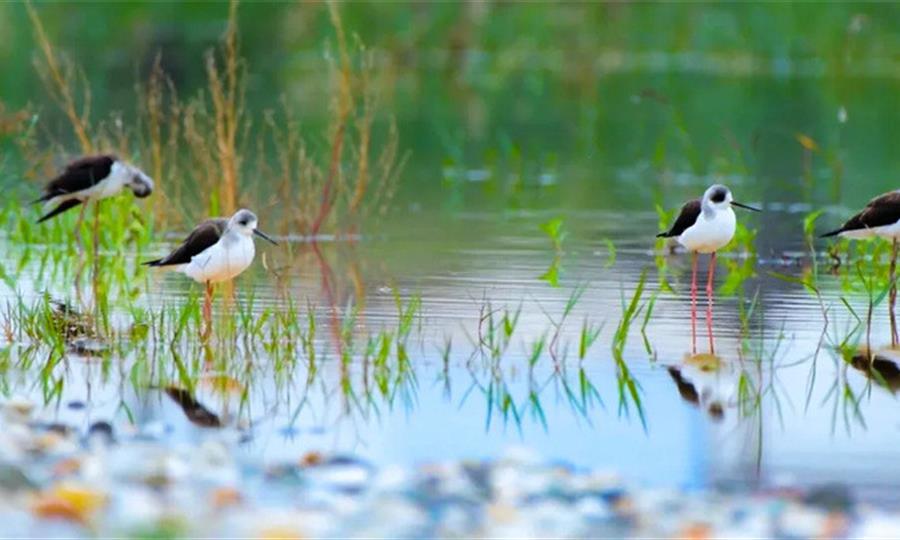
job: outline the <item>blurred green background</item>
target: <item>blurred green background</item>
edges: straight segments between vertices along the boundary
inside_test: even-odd
[[[402,148],[411,152],[396,202],[402,207],[455,209],[545,207],[580,208],[643,207],[698,191],[715,180],[731,184],[747,200],[858,204],[894,185],[900,69],[900,6],[895,4],[781,3],[740,4],[568,3],[349,2],[339,6],[346,31],[375,54],[382,113],[397,117]],[[135,85],[146,78],[157,52],[182,94],[191,94],[206,85],[202,56],[221,36],[227,21],[228,4],[211,2],[41,3],[35,5],[55,46],[83,66],[92,89],[94,117],[103,118],[118,110],[128,119],[136,108]],[[334,49],[334,33],[325,3],[246,2],[239,7],[240,43],[249,73],[247,99],[253,115],[277,106],[282,95],[299,110],[301,129],[325,149],[330,85],[326,58]],[[64,121],[50,102],[32,63],[38,53],[24,5],[0,3],[0,66],[0,98],[9,112],[31,104],[40,112],[44,134],[66,137]]]

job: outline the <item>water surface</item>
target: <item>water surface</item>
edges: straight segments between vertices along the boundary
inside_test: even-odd
[[[128,429],[167,434],[172,444],[195,443],[214,437],[240,441],[241,458],[251,463],[298,459],[310,451],[349,452],[379,464],[493,457],[513,445],[526,445],[548,457],[583,467],[608,468],[646,485],[695,489],[711,487],[763,488],[836,482],[850,485],[864,498],[896,505],[892,448],[900,443],[894,393],[847,363],[835,349],[856,324],[842,298],[864,315],[866,296],[844,290],[820,257],[820,286],[830,319],[826,330],[820,303],[806,288],[774,275],[807,276],[813,262],[799,233],[801,214],[772,209],[761,218],[741,214],[740,219],[758,229],[755,256],[739,250],[720,256],[715,323],[717,359],[690,357],[689,257],[653,247],[658,217],[649,212],[478,212],[393,220],[381,233],[352,241],[298,242],[279,248],[262,248],[253,269],[237,281],[235,304],[216,303],[217,324],[245,313],[284,312],[291,301],[299,310],[301,327],[311,309],[317,322],[314,361],[300,344],[241,338],[203,353],[194,335],[181,339],[190,345],[170,347],[164,338],[150,337],[94,359],[70,352],[53,372],[65,375],[64,387],[50,398],[42,418],[84,424],[103,419]],[[26,338],[4,344],[7,370],[3,392],[43,401],[48,394],[40,372],[46,348]],[[137,304],[157,310],[174,310],[197,297],[199,288],[178,274],[136,273]],[[72,301],[72,291],[53,277],[53,263],[40,264],[43,246],[34,246],[14,283],[27,302],[43,293]],[[398,298],[402,310],[421,300],[405,339],[406,359],[393,352],[381,368],[372,361],[379,331],[396,338],[399,329]],[[226,427],[201,427],[159,387],[185,383],[184,372],[195,388],[195,399]],[[561,214],[568,234],[563,243],[559,288],[541,279],[555,255],[539,224]],[[644,272],[642,310],[628,332],[620,364],[613,353],[616,330]],[[876,306],[871,336],[873,348],[890,341],[885,308]],[[509,343],[488,334],[505,313],[511,318],[519,312]],[[580,333],[584,325],[602,329],[595,343],[579,358]],[[24,248],[6,241],[3,265],[18,269]],[[583,292],[550,346],[570,296],[578,289]],[[120,308],[112,324],[127,333],[131,319]],[[636,397],[623,386],[622,364],[636,385]],[[546,342],[532,367],[528,360],[541,337]],[[13,292],[4,284],[2,301],[15,304]],[[701,351],[707,346],[702,318],[698,338]],[[500,353],[491,353],[490,339],[498,339]]]

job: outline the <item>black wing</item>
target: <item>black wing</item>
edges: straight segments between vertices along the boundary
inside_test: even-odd
[[[197,401],[193,395],[187,390],[174,386],[169,386],[164,389],[165,393],[182,409],[189,421],[197,425],[204,427],[221,427],[221,422],[220,418],[201,403]]]
[[[41,217],[36,223],[41,223],[53,217],[79,205],[83,204],[82,200],[74,199],[68,199],[70,200],[65,200],[58,205],[52,210]]]
[[[701,212],[701,200],[697,199],[688,202],[683,206],[675,222],[669,230],[658,234],[655,236],[667,238],[679,236],[688,228],[695,224]]]
[[[193,257],[218,242],[227,225],[228,220],[224,218],[213,218],[203,222],[192,231],[182,244],[166,257],[141,263],[153,267],[185,264],[189,263]]]
[[[62,173],[48,183],[45,187],[41,197],[33,202],[43,202],[58,196],[74,193],[88,189],[109,176],[112,167],[117,158],[113,155],[95,155],[83,157],[68,164]]]
[[[684,400],[693,404],[699,405],[699,396],[696,389],[693,384],[683,378],[680,371],[674,367],[669,367],[668,372],[673,380],[676,384],[679,394]]]
[[[848,219],[840,228],[822,235],[823,238],[837,235],[843,232],[866,229],[881,226],[892,225],[900,221],[900,191],[894,191],[879,196],[871,200],[862,211]]]

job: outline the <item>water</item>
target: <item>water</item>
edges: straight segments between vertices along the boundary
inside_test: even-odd
[[[301,345],[242,338],[204,353],[191,335],[192,348],[169,347],[165,339],[136,340],[101,359],[69,354],[53,373],[64,374],[63,389],[48,402],[41,418],[83,425],[105,419],[124,429],[166,434],[172,444],[197,443],[224,435],[241,439],[240,458],[248,463],[292,461],[309,452],[349,452],[379,464],[414,464],[433,460],[489,458],[514,445],[527,445],[546,457],[584,467],[612,469],[645,485],[697,489],[709,487],[772,488],[836,482],[851,485],[860,498],[894,506],[899,502],[891,486],[900,481],[891,450],[900,442],[894,393],[847,364],[835,349],[856,323],[841,296],[864,318],[866,296],[845,291],[820,259],[820,285],[829,319],[827,331],[818,299],[799,285],[771,275],[808,276],[812,262],[799,232],[803,214],[775,210],[758,217],[741,214],[738,219],[758,230],[756,259],[737,251],[720,256],[717,284],[734,292],[716,297],[715,328],[718,359],[691,357],[689,311],[690,264],[687,255],[653,251],[656,214],[627,212],[479,212],[400,218],[356,242],[332,241],[314,248],[306,242],[261,248],[253,269],[238,280],[236,301],[256,313],[285,311],[288,297],[300,308],[303,326],[308,305],[317,317],[314,367]],[[3,340],[8,361],[3,393],[44,401],[41,366],[48,351],[27,339]],[[177,274],[138,273],[138,305],[170,310],[184,304],[199,289]],[[393,352],[384,370],[365,359],[366,339],[386,329],[396,338],[399,321],[396,294],[403,309],[422,299],[405,343],[409,361],[401,362]],[[72,291],[41,262],[37,246],[15,280],[27,304],[45,289],[54,297],[72,300]],[[643,272],[647,271],[641,311],[629,331],[622,359],[637,385],[637,399],[620,386],[621,373],[612,351],[617,327]],[[226,427],[213,429],[192,424],[177,403],[149,381],[179,384],[182,369],[195,386],[195,400]],[[565,215],[560,288],[539,279],[554,259],[553,247],[538,225],[558,215]],[[510,316],[521,309],[513,334],[497,358],[489,353],[489,313],[497,327],[504,311]],[[872,347],[885,346],[890,337],[885,305],[874,308]],[[578,359],[580,333],[584,322],[601,331],[583,359]],[[3,265],[17,269],[24,249],[5,240]],[[581,286],[583,293],[550,346],[569,297]],[[218,317],[239,317],[241,308],[216,303]],[[129,317],[120,308],[112,326],[128,333]],[[527,359],[542,336],[546,344],[533,368]],[[707,348],[701,296],[698,347]],[[728,268],[746,265],[750,272],[741,280]],[[14,303],[14,292],[2,285],[0,299]],[[642,331],[651,296],[656,301]],[[675,290],[663,290],[662,278]]]

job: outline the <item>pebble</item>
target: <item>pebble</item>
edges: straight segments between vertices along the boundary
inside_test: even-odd
[[[579,470],[564,463],[547,461],[528,448],[515,447],[492,461],[454,461],[379,467],[354,455],[311,451],[268,463],[246,463],[237,430],[208,430],[189,442],[173,442],[163,423],[135,428],[97,421],[87,427],[34,421],[35,407],[27,401],[11,399],[3,402],[0,423],[0,517],[7,532],[17,536],[150,536],[335,537],[448,538],[471,537],[753,537],[782,538],[894,536],[900,531],[900,515],[860,504],[847,486],[826,485],[803,491],[782,480],[775,491],[752,493],[640,488],[608,470]]]

